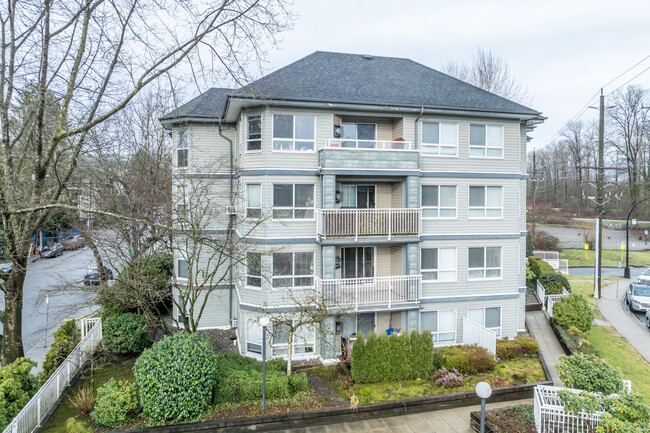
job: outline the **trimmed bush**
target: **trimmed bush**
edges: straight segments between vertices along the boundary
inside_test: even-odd
[[[287,377],[290,390],[294,394],[301,392],[305,392],[309,390],[308,378],[306,373],[302,372],[303,373],[295,373]]]
[[[80,330],[77,325],[75,320],[71,320],[66,322],[54,332],[54,340],[49,350],[46,354],[42,372],[39,375],[39,380],[43,383],[50,377],[73,350],[80,341]]]
[[[560,361],[556,366],[557,371],[560,378],[567,387],[574,388],[590,392],[599,392],[607,395],[615,393],[620,393],[623,389],[623,385],[621,372],[610,364],[605,360],[595,355],[576,354],[571,356],[561,355]]]
[[[139,353],[149,345],[150,341],[147,328],[147,322],[144,316],[132,313],[124,313],[106,318],[103,323],[103,340],[106,347],[111,353],[120,354]]]
[[[357,383],[370,383],[386,381],[413,379],[428,377],[432,372],[433,350],[433,340],[430,332],[426,331],[421,332],[414,332],[388,336],[384,334],[378,336],[373,333],[369,334],[367,340],[360,336],[354,344],[352,353],[351,366],[351,373],[353,380]]]
[[[474,345],[462,345],[458,346],[449,346],[436,349],[434,356],[434,366],[437,368],[445,368],[450,371],[457,369],[460,373],[467,374],[472,374],[483,373],[492,370],[496,365],[496,360],[495,356],[489,353],[485,348]]]
[[[559,245],[559,239],[555,236],[543,231],[537,230],[532,237],[532,242],[535,250],[550,251],[556,251],[560,252],[562,250]]]
[[[262,383],[263,379],[261,371],[232,370],[224,379],[221,383],[216,397],[222,402],[243,402],[261,400],[262,396]],[[275,371],[267,371],[266,380],[266,398],[271,400],[289,397],[291,394],[288,380],[286,374]]]
[[[275,359],[267,360],[266,363],[266,368],[267,372],[270,371],[274,371],[282,373],[286,372],[286,363],[284,359],[282,358],[273,358]]]
[[[570,328],[576,328],[584,333],[588,332],[591,328],[594,318],[594,314],[588,302],[582,295],[572,294],[571,295],[562,297],[559,301],[554,303],[553,308],[553,316],[557,324]]]
[[[538,281],[544,286],[546,295],[555,294],[562,294],[565,288],[569,293],[571,290],[570,285],[567,279],[563,275],[556,273],[545,273],[539,277]]]
[[[208,408],[215,390],[217,367],[217,357],[209,343],[199,335],[179,332],[163,339],[144,351],[136,361],[133,370],[140,396],[140,401],[144,413],[155,421],[182,420],[199,416]]]
[[[18,358],[12,363],[0,369],[0,429],[4,429],[15,416],[27,403],[36,391],[36,377],[29,373],[36,363],[26,358]]]
[[[514,359],[518,357],[536,355],[539,350],[539,345],[537,341],[530,337],[522,337],[524,336],[513,339],[502,339],[498,340],[496,345],[497,357],[503,360],[507,360]]]
[[[96,402],[94,408],[90,414],[91,419],[96,423],[111,428],[115,427],[124,422],[132,411],[136,409],[137,403],[136,389],[135,385],[125,380],[117,382],[113,377],[98,389]]]

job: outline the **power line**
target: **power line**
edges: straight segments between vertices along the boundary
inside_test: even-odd
[[[649,55],[644,58],[621,74],[617,77],[612,80],[603,86],[602,85],[603,88],[608,86],[626,74],[637,66],[642,63],[647,59],[650,58],[650,55]]]
[[[610,95],[626,85],[644,73],[649,70],[650,70],[650,66],[649,66],[638,74],[633,77],[632,78],[621,85],[607,94],[606,96],[610,96]]]

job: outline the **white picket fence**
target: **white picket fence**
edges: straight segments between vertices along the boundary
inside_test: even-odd
[[[68,386],[75,375],[91,357],[102,339],[102,325],[101,318],[82,319],[80,324],[82,338],[80,342],[57,369],[5,429],[3,433],[30,433],[40,426],[46,414],[58,404],[60,397]]]
[[[466,317],[463,317],[463,344],[468,345],[477,345],[486,348],[491,354],[496,354],[496,333],[493,331],[473,321]]]
[[[552,318],[553,316],[553,306],[555,302],[559,301],[562,297],[567,296],[570,294],[565,288],[562,294],[556,294],[546,295],[546,290],[544,286],[537,280],[536,288],[536,292],[538,298],[542,304],[542,309],[546,311],[549,317]]]

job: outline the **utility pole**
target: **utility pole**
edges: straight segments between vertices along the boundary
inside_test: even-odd
[[[602,294],[601,279],[602,257],[602,217],[604,210],[603,201],[604,203],[604,109],[605,111],[603,89],[601,88],[600,100],[599,121],[598,161],[597,184],[597,195],[596,199],[597,209],[597,237],[596,266],[596,271],[595,292],[596,298],[600,298]]]
[[[535,235],[536,225],[535,227],[536,196],[537,185],[536,170],[536,152],[534,149],[533,154],[533,177],[532,181],[533,185],[533,191],[532,214],[532,232],[533,236]]]

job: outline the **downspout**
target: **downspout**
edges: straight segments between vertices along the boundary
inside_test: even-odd
[[[232,328],[233,310],[232,312],[233,294],[233,270],[232,247],[232,231],[235,215],[231,212],[229,215],[228,232],[229,256],[229,317],[230,325]],[[224,139],[229,142],[229,154],[230,158],[229,179],[229,197],[230,207],[234,206],[233,188],[234,155],[233,146],[233,142],[222,133],[222,129],[221,118],[219,121],[219,135]]]
[[[418,122],[422,116],[424,112],[424,107],[421,107],[421,108],[420,112],[416,118],[415,123],[415,146],[419,145],[418,144]]]

